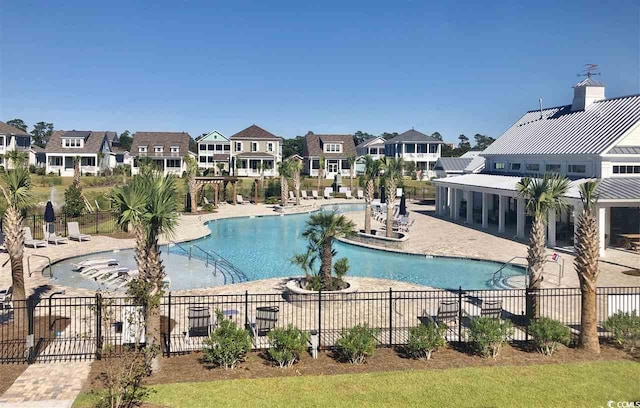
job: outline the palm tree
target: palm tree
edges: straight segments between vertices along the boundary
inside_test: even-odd
[[[287,178],[290,174],[290,162],[285,160],[278,164],[278,170],[280,175],[281,189],[281,204],[283,207],[286,206],[287,201],[288,189],[288,185]]]
[[[13,299],[17,301],[23,301],[26,297],[24,278],[23,261],[23,256],[24,240],[22,210],[29,206],[31,198],[30,174],[26,167],[18,165],[15,169],[8,171],[2,175],[2,184],[0,187],[8,205],[4,215],[5,244],[8,252],[11,265],[11,270]],[[16,308],[16,321],[24,321],[26,316],[24,308]]]
[[[186,174],[190,196],[191,202],[191,212],[197,212],[197,202],[198,188],[196,178],[198,175],[198,164],[195,158],[187,154],[184,159],[186,166]]]
[[[403,162],[403,158],[390,158],[385,161],[384,175],[386,191],[385,190],[387,207],[386,226],[386,237],[393,237],[393,214],[395,206],[397,181],[402,176]]]
[[[296,200],[296,205],[300,205],[300,197],[301,179],[302,163],[299,161],[294,159],[289,162],[289,170],[291,175],[293,179],[293,187],[295,192]]]
[[[303,270],[307,279],[312,275],[315,263],[318,257],[317,252],[311,245],[304,254],[295,254],[290,260],[291,264],[300,266]]]
[[[166,288],[164,283],[165,271],[160,256],[159,239],[160,235],[165,234],[171,237],[177,223],[177,214],[176,185],[175,178],[170,175],[164,176],[162,171],[149,168],[142,168],[140,174],[134,178],[130,184],[114,190],[113,199],[120,225],[132,225],[136,235],[136,258],[140,277],[131,281],[128,287],[128,294],[139,304],[143,306],[146,325],[146,344],[157,352],[160,350],[160,300]],[[157,354],[153,361],[152,367],[155,372],[159,368]]]
[[[527,213],[534,218],[530,236],[527,258],[529,283],[527,287],[535,292],[527,300],[527,315],[531,320],[539,315],[539,307],[535,291],[541,288],[543,270],[545,259],[545,226],[549,211],[556,212],[566,207],[566,202],[563,196],[567,192],[569,185],[569,180],[562,176],[545,174],[543,178],[534,179],[527,177],[523,178],[517,183],[516,188],[519,195],[527,200],[526,209]]]
[[[347,159],[349,163],[350,167],[350,189],[353,194],[353,181],[355,176],[356,168],[356,156],[354,155],[349,155]]]
[[[216,164],[216,166],[218,169],[218,174],[221,175],[223,174],[223,172],[225,165],[223,162],[220,162]]]
[[[579,187],[583,210],[578,219],[575,248],[576,255],[574,263],[580,282],[581,296],[581,328],[579,340],[580,345],[588,351],[599,355],[600,351],[597,328],[596,293],[596,284],[599,273],[599,243],[597,222],[595,214],[598,198],[596,191],[599,182],[589,181],[584,183]]]
[[[80,169],[81,158],[79,156],[75,156],[73,159],[74,169],[73,184],[77,187],[75,188],[79,188],[80,184],[80,178],[81,174]]]
[[[310,241],[310,248],[317,249],[321,262],[320,271],[321,280],[323,289],[330,289],[332,286],[332,279],[331,275],[333,254],[334,256],[333,243],[334,239],[352,235],[354,232],[355,224],[343,215],[334,213],[320,212],[311,216],[307,223],[307,227],[302,236]]]
[[[28,154],[25,152],[17,150],[13,149],[15,150],[9,150],[6,155],[6,157],[11,165],[12,163],[12,168],[16,168],[19,166],[24,166],[26,163],[28,159]]]
[[[381,167],[381,162],[372,158],[369,154],[364,157],[365,169],[365,178],[366,182],[364,196],[366,205],[365,208],[365,234],[371,234],[371,217],[372,213],[371,204],[373,200],[375,191],[375,180],[379,175]]]
[[[318,177],[317,184],[317,189],[319,193],[320,194],[321,194],[322,188],[322,181],[324,177],[325,171],[326,160],[324,156],[321,156],[319,159]]]

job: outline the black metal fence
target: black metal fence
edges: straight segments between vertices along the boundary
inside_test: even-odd
[[[112,234],[118,230],[117,215],[113,212],[99,212],[83,214],[77,217],[73,217],[63,214],[56,216],[56,220],[53,224],[56,235],[68,236],[68,222],[78,222],[81,234]],[[23,222],[24,226],[30,228],[34,239],[42,239],[44,234],[43,226],[47,224],[43,214],[26,215]],[[0,230],[4,231],[3,228],[3,219],[0,217]]]
[[[216,325],[216,312],[242,326],[255,323],[258,310],[266,308],[277,310],[275,328],[292,324],[302,330],[318,334],[320,348],[332,348],[343,330],[364,323],[376,330],[377,343],[381,346],[399,346],[407,343],[409,329],[429,319],[438,319],[444,305],[455,312],[447,316],[447,340],[451,342],[468,342],[468,326],[471,319],[483,315],[484,305],[498,301],[499,307],[496,317],[512,321],[514,329],[511,341],[529,341],[527,320],[524,314],[529,290],[463,290],[389,291],[337,294],[324,293],[307,295],[255,294],[176,296],[170,294],[161,301],[161,331],[163,342],[163,352],[166,356],[201,350],[207,337]],[[130,304],[127,298],[79,297],[62,297],[58,295],[52,298],[30,299],[14,302],[11,308],[0,310],[0,363],[85,359],[95,358],[106,347],[119,347],[134,343],[145,334],[141,307]],[[537,294],[541,316],[552,318],[571,328],[573,335],[579,334],[581,297],[579,289],[573,288],[541,289]],[[607,318],[620,311],[640,311],[640,287],[610,287],[597,290],[597,318],[600,336],[610,336],[603,327]],[[255,349],[268,348],[266,335],[253,338]]]

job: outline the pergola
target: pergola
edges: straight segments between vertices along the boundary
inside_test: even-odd
[[[234,205],[238,204],[237,203],[237,185],[238,177],[195,177],[196,191],[196,195],[200,193],[203,188],[207,185],[211,185],[214,189],[214,205],[217,206],[219,202],[219,196],[220,188],[226,189],[226,188],[229,183],[233,185],[233,195],[232,200]]]

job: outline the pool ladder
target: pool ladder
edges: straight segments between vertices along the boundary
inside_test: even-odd
[[[558,266],[557,277],[557,285],[560,286],[562,279],[564,275],[564,258],[563,258],[556,254],[552,255],[546,255],[544,259],[543,267],[548,263],[554,264]],[[496,286],[504,280],[503,272],[506,267],[514,265],[522,267],[523,265],[514,264],[513,261],[518,260],[522,260],[527,261],[526,257],[517,256],[512,258],[501,266],[497,271],[493,273],[492,282],[493,286]],[[528,266],[525,267],[527,273],[525,276],[525,286],[528,286]],[[543,271],[543,273],[547,271]]]
[[[231,283],[235,283],[248,281],[247,275],[225,258],[213,250],[206,250],[197,245],[193,244],[189,245],[188,249],[181,244],[171,240],[168,246],[168,254],[172,245],[177,247],[187,254],[189,259],[194,258],[205,261],[206,266],[213,265],[214,269],[214,277],[219,270],[223,274],[224,284]],[[194,253],[194,249],[196,250],[196,254],[201,254],[197,257]]]

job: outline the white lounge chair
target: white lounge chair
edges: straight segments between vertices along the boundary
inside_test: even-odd
[[[306,200],[310,198],[307,195],[307,191],[305,190],[301,190],[301,198]]]
[[[63,237],[57,236],[55,232],[54,232],[49,231],[49,229],[47,225],[43,225],[43,232],[45,240],[49,243],[53,243],[57,246],[61,243],[66,243],[68,242],[67,238]]]
[[[11,309],[12,307],[12,287],[10,287],[7,289],[0,290],[0,310],[7,309]]]
[[[236,200],[237,204],[241,204],[243,205],[249,203],[246,201],[244,201],[242,195],[237,195]]]
[[[364,199],[364,195],[362,190],[358,190],[357,193],[357,197],[355,198],[360,199]]]
[[[78,241],[80,242],[84,241],[88,241],[92,240],[90,235],[80,233],[79,225],[78,222],[68,222],[67,225],[69,234],[68,235],[69,239]]]
[[[319,198],[317,190],[312,190],[312,198],[316,200],[320,199]]]
[[[401,188],[397,188],[396,191],[396,197],[401,197],[403,194],[403,189]]]
[[[295,200],[295,196],[293,191],[289,191],[288,194],[289,192],[289,200]]]
[[[324,198],[327,199],[331,199],[332,197],[331,193],[331,189],[329,188],[330,189],[325,189],[324,192]]]
[[[30,227],[25,227],[23,228],[24,234],[24,245],[27,246],[32,246],[34,249],[40,247],[47,247],[47,241],[43,240],[37,240],[33,239],[32,233]]]
[[[346,199],[353,199],[354,197],[353,198],[352,194],[350,190],[345,191]]]

